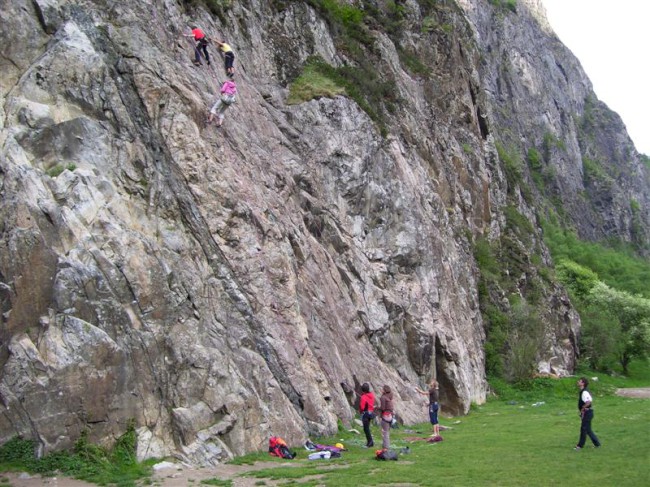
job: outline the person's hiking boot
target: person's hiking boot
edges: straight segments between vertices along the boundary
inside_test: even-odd
[[[196,66],[200,66],[203,64],[200,61],[194,60],[193,63]]]
[[[576,451],[580,451],[582,448],[583,447],[577,446],[573,449]]]

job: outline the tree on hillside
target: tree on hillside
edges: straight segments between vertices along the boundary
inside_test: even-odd
[[[613,288],[599,280],[598,275],[590,269],[568,259],[562,259],[556,267],[558,277],[568,290],[581,316],[582,328],[580,343],[581,356],[588,361],[590,366],[598,370],[609,370],[615,362],[619,363],[626,374],[629,364],[633,358],[643,358],[650,354],[650,299]]]
[[[568,289],[573,297],[583,301],[587,298],[595,285],[600,282],[597,274],[590,269],[568,259],[563,259],[556,265],[556,269],[559,279]]]
[[[610,323],[609,330],[614,327],[619,337],[617,350],[618,360],[624,371],[627,375],[629,364],[633,358],[646,358],[650,353],[650,300],[640,296],[636,296],[629,293],[612,288],[601,282],[597,282],[592,289],[587,300],[593,309],[599,309],[616,319],[616,323]]]

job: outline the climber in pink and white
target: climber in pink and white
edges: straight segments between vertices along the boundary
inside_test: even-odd
[[[211,123],[217,116],[217,127],[219,127],[223,124],[224,114],[225,110],[236,101],[237,89],[235,82],[231,80],[226,80],[221,87],[219,97],[212,107],[208,119],[208,123]]]

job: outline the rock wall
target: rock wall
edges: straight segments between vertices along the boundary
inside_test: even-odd
[[[350,98],[341,95],[289,106],[287,86],[309,56],[317,54],[335,67],[351,62],[322,12],[303,2],[238,1],[219,16],[174,0],[129,1],[25,0],[2,3],[0,28],[1,50],[0,184],[2,188],[0,256],[0,293],[3,311],[0,332],[0,443],[18,434],[37,439],[42,453],[71,446],[85,429],[91,440],[110,445],[132,419],[137,426],[139,458],[173,455],[195,464],[209,464],[265,446],[269,436],[276,433],[297,444],[310,435],[335,432],[338,419],[349,425],[354,418],[353,399],[340,384],[369,381],[375,390],[388,383],[395,390],[400,418],[407,424],[426,420],[425,403],[412,389],[437,376],[446,414],[462,414],[486,399],[483,323],[478,302],[478,271],[472,253],[473,240],[481,235],[496,239],[503,229],[508,186],[493,143],[502,120],[493,84],[501,79],[485,62],[488,7],[481,2],[444,2],[435,15],[454,29],[420,30],[425,18],[418,2],[405,2],[405,14],[414,27],[404,31],[400,47],[381,29],[372,29],[378,72],[394,81],[398,110],[389,114],[386,133]],[[235,46],[239,95],[220,130],[204,122],[224,75],[214,48],[212,66],[192,67],[192,43],[182,36],[193,22]],[[538,358],[559,374],[572,370],[575,358],[574,341],[579,319],[559,287],[549,294],[549,342]],[[404,47],[427,60],[430,76],[416,76],[402,66]],[[531,113],[512,112],[525,130]]]
[[[561,202],[561,211],[582,238],[589,240],[618,239],[632,244],[642,253],[650,256],[650,171],[642,162],[619,116],[596,98],[590,82],[579,62],[553,32],[547,20],[541,0],[516,1],[516,13],[504,8],[483,8],[485,3],[477,0],[458,0],[468,14],[483,56],[479,69],[484,90],[489,103],[491,118],[498,127],[500,139],[506,143],[515,145],[524,156],[532,147],[542,155],[541,167],[537,169],[547,184],[541,189],[529,178],[530,186],[539,190],[547,197]]]

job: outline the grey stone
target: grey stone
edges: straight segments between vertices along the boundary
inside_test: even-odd
[[[341,95],[288,106],[287,88],[309,56],[318,54],[334,67],[352,64],[325,20],[307,3],[232,3],[224,22],[198,6],[190,19],[179,1],[65,2],[20,0],[1,10],[0,102],[0,237],[0,444],[17,434],[36,438],[43,453],[72,446],[86,429],[90,440],[109,447],[134,421],[138,438],[138,459],[173,456],[189,464],[213,465],[235,455],[266,449],[271,434],[301,445],[308,436],[336,433],[339,419],[348,427],[357,425],[353,394],[340,385],[368,381],[376,392],[386,383],[394,389],[400,419],[407,424],[427,421],[426,408],[412,387],[438,377],[445,414],[462,415],[486,400],[485,331],[479,304],[479,273],[471,243],[482,236],[497,242],[506,232],[505,206],[512,203],[533,225],[532,242],[546,264],[553,264],[541,238],[535,203],[509,184],[494,140],[541,148],[548,133],[565,144],[550,144],[544,160],[556,190],[582,237],[611,236],[648,243],[650,206],[649,177],[619,118],[598,101],[590,101],[594,138],[586,138],[577,125],[593,89],[575,57],[549,32],[537,0],[519,0],[516,16],[478,0],[460,0],[440,13],[453,29],[404,29],[399,50],[392,36],[376,31],[374,49],[382,79],[393,80],[397,110],[386,114],[386,132],[351,98]],[[540,299],[547,328],[537,357],[542,371],[562,375],[574,370],[580,320],[562,287],[549,283]],[[181,37],[192,21],[235,46],[239,96],[219,130],[204,123],[223,76],[215,48],[213,68],[191,66],[191,43]],[[584,153],[625,169],[600,180],[585,178]],[[428,75],[413,73],[404,65],[404,48],[427,60]],[[404,3],[409,25],[422,26],[422,14],[414,1]],[[512,272],[522,290],[536,276],[533,267]],[[507,307],[506,294],[496,296]]]

